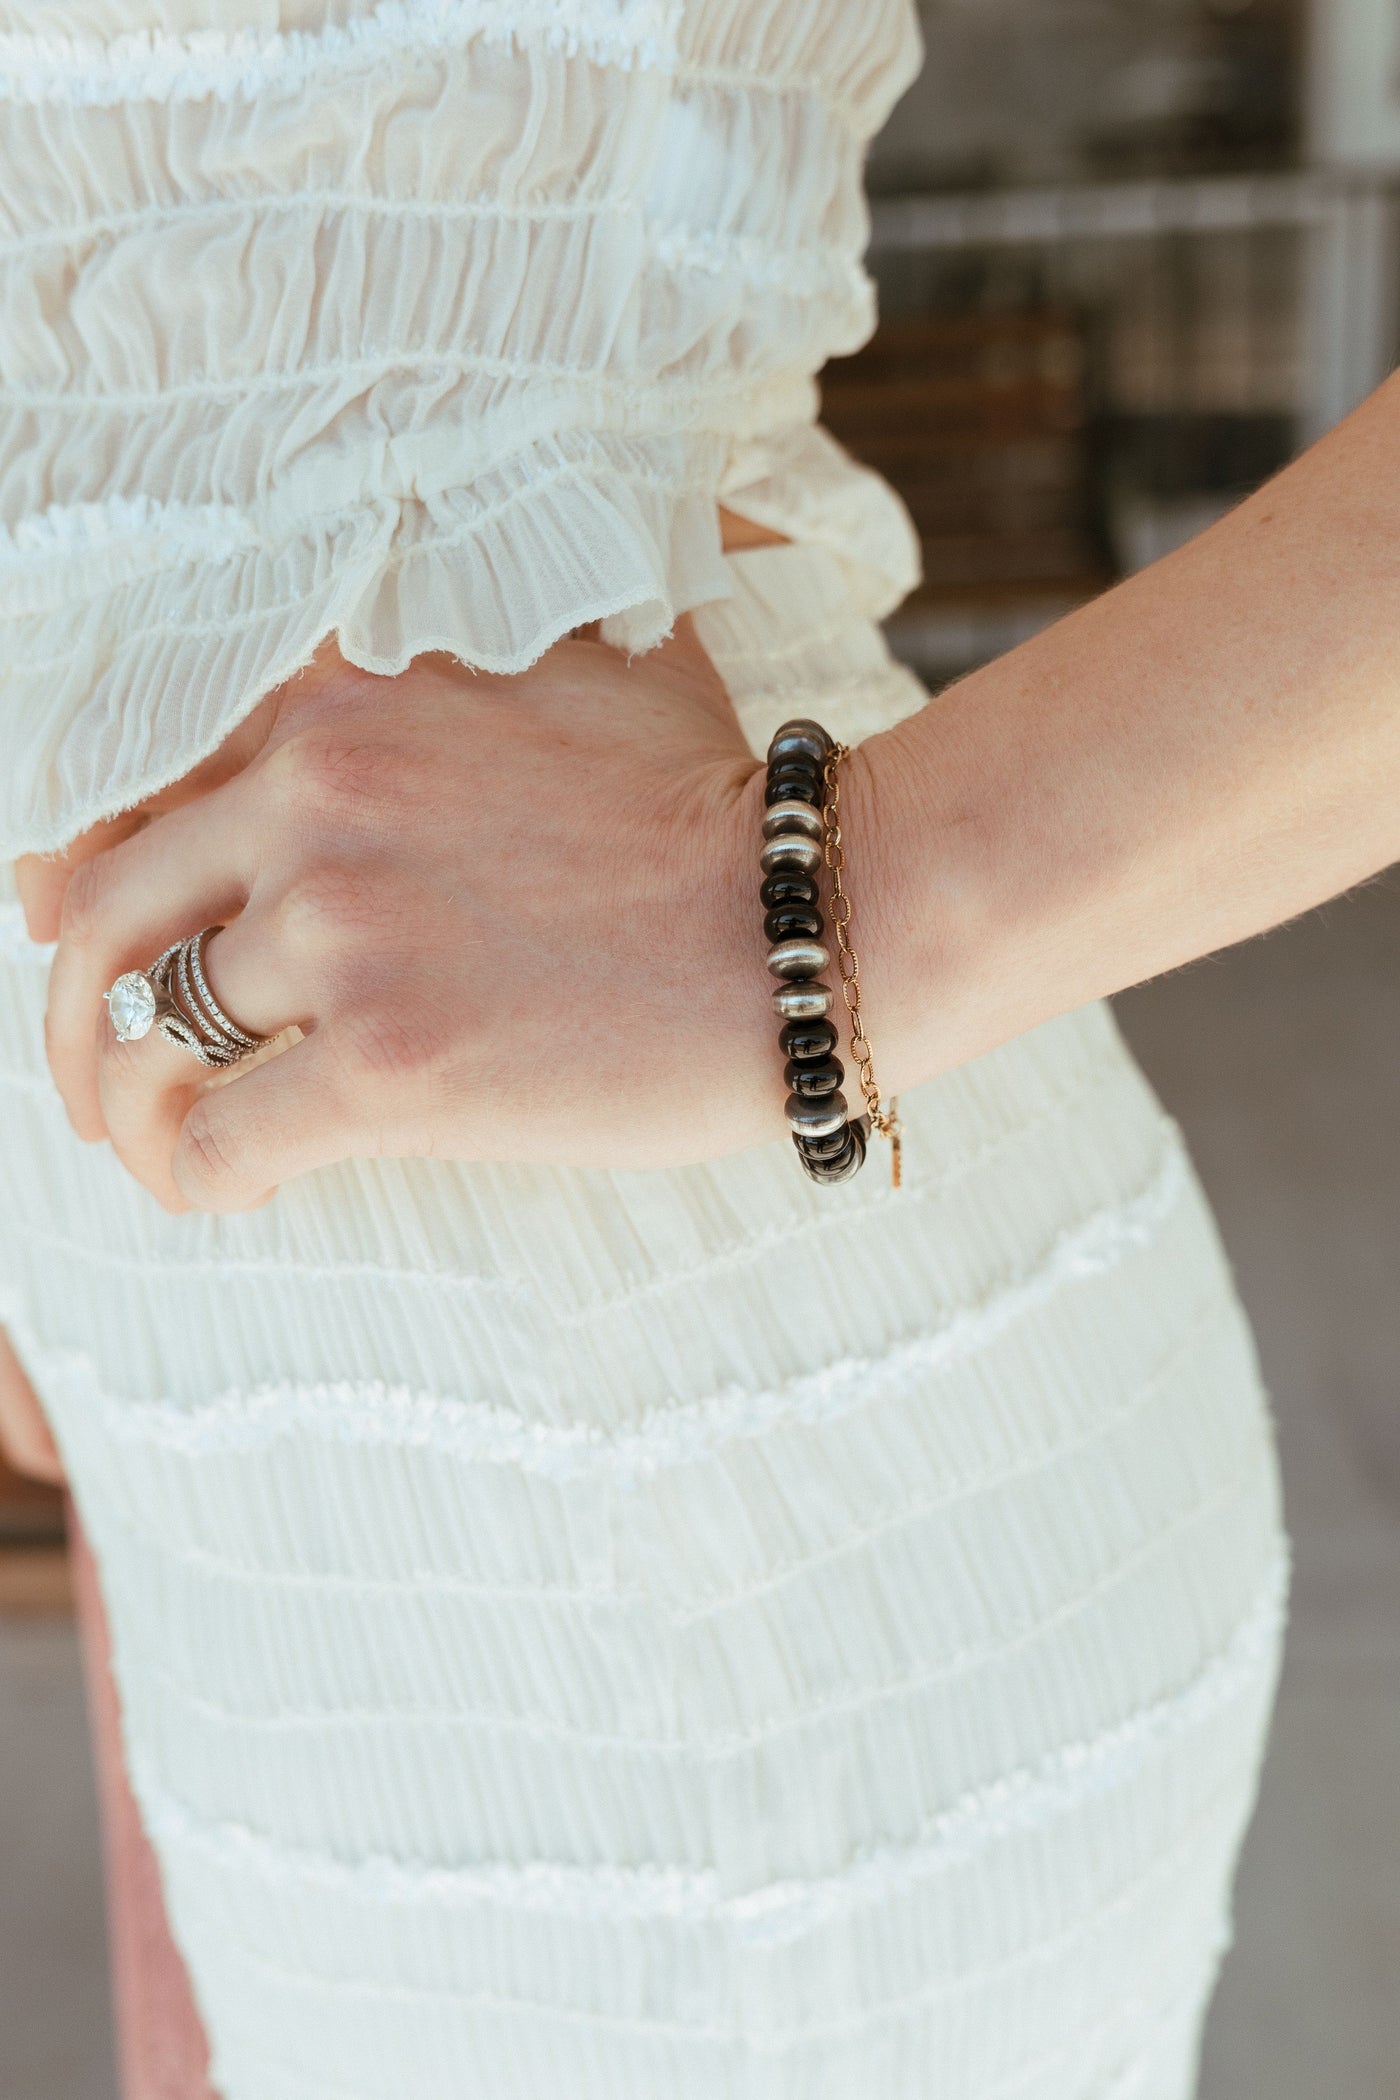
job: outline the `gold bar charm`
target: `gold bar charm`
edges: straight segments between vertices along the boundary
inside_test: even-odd
[[[872,1116],[872,1124],[879,1135],[891,1144],[891,1159],[892,1189],[899,1189],[902,1181],[902,1129],[897,1112],[897,1100],[891,1099],[889,1107],[875,1112]]]

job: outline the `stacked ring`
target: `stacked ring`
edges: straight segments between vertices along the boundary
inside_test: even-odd
[[[831,965],[820,901],[819,875],[825,860],[825,769],[834,745],[826,731],[808,719],[785,722],[769,745],[760,859],[768,969],[779,980],[771,1001],[782,1026],[779,1037],[789,1092],[784,1109],[798,1155],[809,1178],[825,1186],[849,1179],[864,1163],[869,1125],[864,1115],[852,1121],[842,1087],[844,1068],[835,1054],[838,1033],[830,1018],[835,996],[820,974]]]
[[[252,1034],[235,1023],[213,995],[203,962],[207,941],[222,928],[216,924],[172,944],[144,971],[126,972],[104,996],[119,1040],[137,1041],[154,1027],[167,1041],[190,1052],[205,1066],[223,1068],[238,1062],[270,1039]]]

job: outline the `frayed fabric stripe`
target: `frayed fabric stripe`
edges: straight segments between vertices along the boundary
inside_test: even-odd
[[[615,66],[672,69],[677,57],[678,0],[659,5],[653,0],[538,0],[383,0],[371,13],[317,33],[202,30],[182,35],[151,30],[127,33],[108,40],[52,35],[0,36],[0,99],[21,103],[57,102],[102,107],[137,100],[175,102],[299,94],[316,78],[371,69],[416,55],[452,50],[477,37],[512,44],[536,40],[549,49]]]
[[[1007,1836],[1041,1827],[1069,1813],[1093,1795],[1118,1788],[1144,1762],[1163,1754],[1229,1705],[1255,1690],[1271,1669],[1286,1610],[1289,1564],[1281,1553],[1226,1645],[1182,1691],[1146,1706],[1084,1740],[1059,1746],[1033,1766],[1014,1770],[966,1794],[937,1815],[911,1846],[880,1846],[856,1858],[845,1872],[815,1880],[778,1882],[739,1895],[725,1894],[714,1870],[691,1871],[655,1864],[590,1868],[550,1861],[482,1864],[454,1869],[379,1858],[351,1862],[290,1851],[247,1828],[208,1825],[149,1779],[142,1789],[143,1803],[161,1842],[215,1856],[227,1871],[289,1888],[315,1884],[355,1901],[390,1904],[409,1902],[457,1909],[481,1905],[589,1920],[653,1918],[729,1924],[746,1945],[781,1944],[859,1907],[883,1904]]]
[[[668,1468],[697,1464],[729,1441],[760,1438],[785,1423],[813,1425],[834,1419],[987,1347],[996,1337],[1074,1284],[1108,1273],[1150,1242],[1190,1188],[1189,1170],[1174,1132],[1152,1177],[1136,1194],[1066,1229],[1037,1264],[975,1306],[964,1307],[940,1328],[895,1345],[880,1358],[838,1361],[774,1389],[720,1391],[702,1400],[654,1410],[636,1424],[610,1432],[589,1424],[530,1423],[503,1406],[350,1381],[293,1384],[222,1395],[194,1408],[118,1395],[104,1389],[95,1366],[79,1352],[47,1348],[30,1334],[18,1305],[8,1315],[45,1382],[101,1409],[109,1436],[204,1458],[308,1433],[328,1440],[432,1448],[478,1464],[510,1467],[560,1482],[601,1474],[624,1486]]]
[[[126,560],[125,574],[149,566],[216,560],[260,544],[255,522],[233,505],[210,503],[201,504],[165,503],[143,495],[68,506],[56,505],[17,520],[11,529],[0,525],[0,583],[9,573],[41,566],[121,553]]]

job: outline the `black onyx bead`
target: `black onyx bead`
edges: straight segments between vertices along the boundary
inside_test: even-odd
[[[848,1142],[850,1125],[843,1125],[838,1131],[821,1138],[794,1137],[794,1142],[805,1163],[823,1163],[841,1154]]]
[[[783,724],[775,734],[768,748],[768,761],[770,766],[793,757],[805,757],[820,763],[824,760],[831,747],[831,741],[826,731],[816,722],[806,718],[798,718]]]
[[[806,1061],[826,1058],[834,1051],[837,1041],[837,1030],[828,1020],[796,1021],[785,1024],[779,1035],[779,1046],[788,1059]]]
[[[799,773],[785,771],[779,774],[769,776],[765,790],[765,807],[786,799],[801,800],[814,807],[820,807],[824,785],[816,771]]]
[[[785,904],[812,906],[818,902],[819,891],[816,879],[799,870],[783,869],[765,878],[760,887],[760,900],[766,910],[774,910]]]
[[[814,1063],[789,1060],[785,1068],[785,1081],[792,1092],[811,1098],[823,1097],[835,1092],[841,1085],[845,1077],[843,1065],[836,1058],[828,1058]]]
[[[798,937],[819,940],[824,930],[824,923],[820,912],[811,906],[786,904],[766,913],[764,921],[765,935],[771,944]]]
[[[825,764],[804,755],[792,755],[775,760],[770,759],[766,769],[766,777],[770,780],[786,778],[820,782],[824,779]]]

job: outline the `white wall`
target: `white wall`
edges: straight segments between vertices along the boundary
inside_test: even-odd
[[[1306,126],[1308,158],[1321,165],[1344,168],[1400,170],[1400,0],[1311,0]]]

